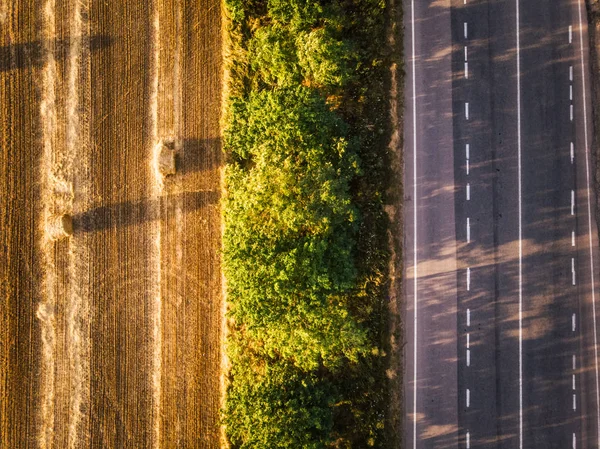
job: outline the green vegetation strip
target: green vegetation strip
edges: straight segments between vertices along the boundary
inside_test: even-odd
[[[227,350],[231,365],[224,415],[227,436],[233,448],[348,448],[385,447],[385,414],[387,385],[384,373],[388,250],[383,195],[388,177],[386,78],[383,50],[385,42],[385,2],[378,0],[327,1],[277,0],[226,0],[230,45],[228,98],[226,104],[224,147],[227,159],[224,211],[224,267],[227,284],[229,331]]]

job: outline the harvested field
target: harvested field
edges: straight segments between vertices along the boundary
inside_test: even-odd
[[[156,1],[44,0],[33,2],[0,0],[0,401],[0,448],[215,448],[220,446],[221,282],[220,252],[221,242],[220,196],[221,144],[219,123],[222,79],[220,2],[169,0]],[[48,219],[65,214],[72,216],[73,236],[51,240],[45,227]],[[166,143],[176,154],[176,174],[163,177],[157,168],[158,143]]]

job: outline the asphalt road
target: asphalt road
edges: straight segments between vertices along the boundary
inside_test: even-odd
[[[458,0],[404,1],[406,73],[405,112],[405,333],[405,418],[404,445],[408,448],[600,448],[596,305],[598,301],[598,238],[590,152],[593,141],[587,42],[587,21],[584,0],[513,0],[491,1]]]

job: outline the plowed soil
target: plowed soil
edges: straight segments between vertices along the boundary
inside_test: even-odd
[[[220,198],[221,144],[219,124],[222,76],[220,3],[213,0],[108,1],[100,0],[0,0],[0,448],[216,448],[220,446],[219,411],[220,404],[221,290],[220,248],[221,244]],[[73,216],[74,235],[58,241],[50,241],[44,227],[51,216],[66,213]],[[163,179],[155,169],[156,147],[162,141],[176,152],[177,174]]]

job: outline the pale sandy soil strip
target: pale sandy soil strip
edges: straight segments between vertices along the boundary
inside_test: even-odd
[[[42,300],[36,313],[41,325],[42,351],[40,393],[41,404],[39,410],[40,415],[39,444],[41,449],[52,448],[54,435],[54,380],[56,336],[55,320],[55,296],[56,272],[53,262],[53,243],[47,239],[45,232],[42,228],[43,239],[41,243],[42,267],[43,271],[42,288]],[[55,93],[56,63],[54,56],[53,42],[55,37],[55,0],[46,0],[43,7],[44,30],[44,50],[47,59],[42,73],[42,98],[40,110],[41,117],[43,154],[40,166],[41,172],[39,177],[42,181],[41,202],[43,209],[41,226],[44,228],[48,218],[52,211],[53,170],[54,148],[56,129],[56,97]]]
[[[89,332],[90,312],[89,271],[90,251],[86,235],[71,237],[68,254],[69,294],[67,301],[67,330],[69,367],[72,387],[69,406],[70,416],[68,431],[68,448],[87,447],[89,438],[88,414],[83,412],[89,408],[90,350]],[[76,195],[79,208],[87,208],[89,201],[89,179],[90,174],[89,135],[82,127],[80,112],[80,80],[86,78],[85,61],[89,54],[88,32],[84,32],[83,17],[87,17],[87,3],[80,0],[73,0],[71,4],[70,30],[71,42],[69,54],[68,90],[66,103],[67,115],[66,145],[70,168],[69,173],[71,180],[77,179],[77,188]],[[73,160],[76,156],[78,162],[74,168]]]
[[[150,124],[151,128],[152,157],[154,177],[154,181],[151,186],[151,196],[155,205],[151,213],[154,218],[152,229],[153,235],[151,239],[152,244],[151,261],[153,272],[152,276],[153,284],[150,298],[151,302],[150,306],[152,326],[152,352],[151,369],[153,441],[152,448],[161,448],[161,412],[162,400],[161,396],[162,374],[162,302],[161,279],[161,224],[159,219],[160,211],[160,205],[159,201],[163,186],[157,163],[160,150],[158,143],[158,86],[159,62],[159,40],[160,26],[158,0],[153,5],[153,21],[152,36],[153,52],[152,71]]]
[[[5,24],[6,21],[8,17],[8,2],[4,0],[0,2],[0,24]]]

